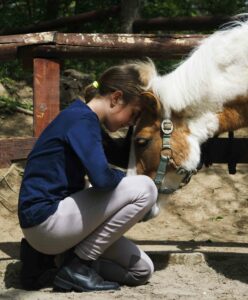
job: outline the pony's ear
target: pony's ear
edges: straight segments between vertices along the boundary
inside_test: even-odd
[[[161,111],[161,104],[160,102],[155,95],[151,92],[149,91],[148,91],[141,93],[142,105],[142,106],[144,110],[156,115],[160,113]]]

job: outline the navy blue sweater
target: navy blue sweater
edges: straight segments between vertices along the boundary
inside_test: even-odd
[[[81,100],[77,100],[58,115],[48,126],[42,133],[28,157],[23,179],[20,190],[18,210],[19,221],[22,228],[32,227],[43,222],[51,215],[55,212],[60,201],[71,194],[85,188],[85,175],[87,175],[92,185],[97,188],[107,190],[115,188],[120,181],[125,175],[123,172],[109,168],[102,144],[101,129],[99,120],[96,114],[85,104]]]

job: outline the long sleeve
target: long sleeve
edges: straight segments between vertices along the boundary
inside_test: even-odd
[[[106,190],[114,188],[126,174],[118,170],[110,168],[107,161],[102,144],[101,132],[99,122],[97,118],[88,117],[84,117],[75,123],[66,134],[66,139],[70,146],[76,154],[84,167],[92,185],[95,187]]]

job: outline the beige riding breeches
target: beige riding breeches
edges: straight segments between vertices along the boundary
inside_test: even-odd
[[[154,269],[151,259],[140,249],[132,242],[123,236],[124,233],[141,220],[156,202],[157,198],[157,188],[153,182],[149,177],[142,175],[124,177],[116,188],[110,191],[101,191],[92,187],[75,193],[60,201],[57,211],[41,224],[30,228],[23,229],[24,235],[28,241],[34,248],[43,253],[50,254],[59,254],[73,248],[75,253],[82,259],[93,260],[93,266],[97,271],[101,275],[107,280],[117,281],[124,284],[131,285],[137,285],[145,283],[151,275]]]

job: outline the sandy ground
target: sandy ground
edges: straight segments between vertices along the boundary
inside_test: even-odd
[[[16,209],[19,186],[23,168],[22,164],[15,164],[9,169],[0,169],[0,224],[1,228],[0,239],[0,299],[28,299],[32,300],[41,299],[95,299],[172,299],[176,300],[181,299],[208,300],[212,299],[233,300],[248,299],[248,174],[248,165],[239,165],[235,175],[228,175],[227,166],[219,165],[214,165],[209,168],[205,168],[195,175],[187,186],[171,195],[160,197],[161,213],[157,218],[145,223],[140,223],[134,226],[126,235],[142,247],[153,259],[155,266],[155,271],[148,284],[138,287],[122,287],[120,291],[111,292],[75,293],[54,293],[50,287],[39,291],[26,291],[21,289],[18,276],[21,264],[19,260],[19,246],[22,235],[17,221]],[[24,126],[22,133],[27,133],[27,126]],[[0,135],[4,136],[2,126]],[[4,125],[9,128],[5,119]],[[30,124],[29,120],[25,120],[26,124]],[[247,135],[247,130],[242,134]]]

